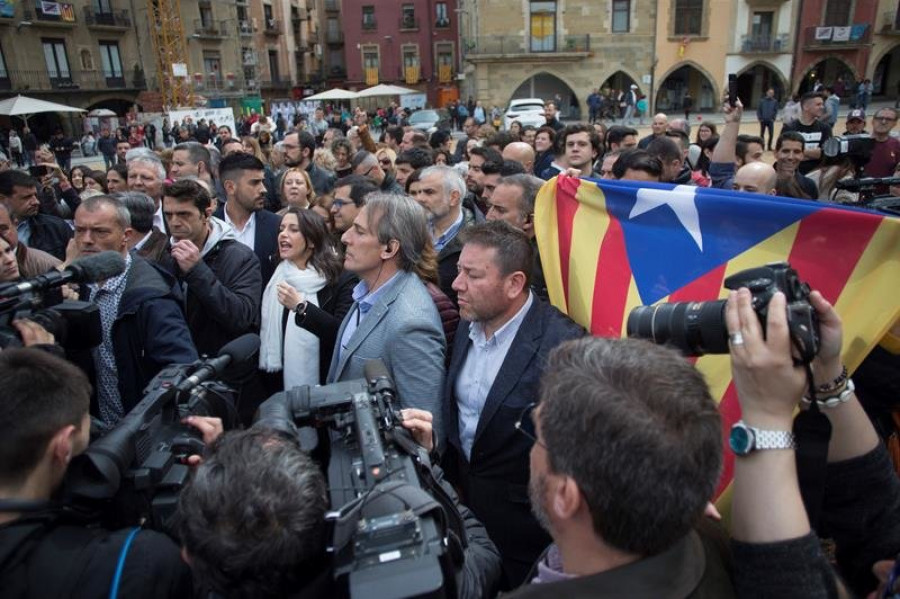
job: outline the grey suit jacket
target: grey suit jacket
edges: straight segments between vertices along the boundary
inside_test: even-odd
[[[364,378],[365,360],[379,358],[383,360],[393,380],[399,399],[399,407],[413,407],[430,411],[434,415],[433,427],[438,439],[442,439],[443,431],[440,420],[442,413],[441,405],[446,347],[441,322],[433,301],[425,286],[415,274],[401,271],[395,284],[376,303],[360,322],[345,348],[339,347],[345,328],[350,318],[357,318],[358,304],[354,303],[342,322],[337,335],[337,344],[327,378],[328,383]]]

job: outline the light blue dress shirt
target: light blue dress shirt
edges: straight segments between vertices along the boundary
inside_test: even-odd
[[[495,332],[491,339],[486,339],[482,323],[472,323],[469,334],[472,343],[454,386],[458,407],[458,423],[460,443],[467,459],[471,460],[471,452],[478,423],[489,392],[523,321],[533,302],[533,294],[529,293],[528,299],[516,315]]]
[[[361,321],[385,292],[395,283],[401,271],[399,271],[380,287],[373,292],[369,293],[368,286],[365,281],[361,280],[353,289],[352,296],[356,304],[347,315],[347,322],[340,340],[338,358],[340,358],[344,350],[346,349],[353,334],[358,328]]]

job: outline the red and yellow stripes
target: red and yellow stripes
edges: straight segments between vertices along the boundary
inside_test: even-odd
[[[854,369],[900,315],[897,291],[900,286],[900,220],[864,212],[825,206],[715,268],[659,301],[664,302],[720,299],[728,296],[722,282],[737,272],[774,261],[788,261],[813,288],[821,291],[835,306],[844,321],[844,350],[848,368]],[[642,304],[632,275],[621,223],[607,215],[605,194],[595,183],[564,177],[549,181],[539,193],[535,214],[535,227],[551,302],[596,336],[617,337],[623,335],[630,310]],[[741,416],[730,373],[730,363],[727,355],[710,355],[697,358],[696,366],[704,375],[714,398],[719,398],[724,438],[732,426]],[[733,455],[727,451],[717,497],[726,491],[733,477]]]

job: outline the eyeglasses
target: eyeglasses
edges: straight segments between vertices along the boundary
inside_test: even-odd
[[[515,429],[521,433],[533,442],[547,450],[546,445],[540,441],[532,431],[536,430],[532,416],[533,409],[539,404],[535,403],[531,403],[526,406],[523,409],[514,425]]]
[[[887,122],[893,122],[897,120],[897,118],[895,117],[888,117],[882,116],[880,117],[874,117],[873,121],[874,120],[876,121]]]
[[[383,166],[391,166],[391,164],[392,164],[390,159],[383,159],[378,162]]]
[[[344,206],[349,204],[352,203],[352,200],[346,200],[335,198],[332,203],[333,208],[338,210]]]

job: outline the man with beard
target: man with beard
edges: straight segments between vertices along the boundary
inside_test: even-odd
[[[288,133],[282,142],[285,156],[285,163],[288,168],[295,167],[303,168],[309,175],[317,195],[322,195],[330,192],[333,188],[336,177],[334,173],[323,169],[313,162],[313,158],[316,147],[316,141],[312,134],[306,131]]]
[[[477,205],[483,214],[487,211],[487,207],[484,203],[482,198],[484,190],[484,165],[490,163],[494,172],[498,172],[503,160],[501,153],[493,148],[478,146],[470,150],[469,164],[465,182],[467,190],[465,203]]]
[[[237,240],[254,251],[258,257],[262,270],[262,288],[264,289],[274,270],[276,265],[273,259],[277,251],[277,238],[281,219],[276,215],[264,209],[266,190],[264,183],[265,172],[263,163],[257,157],[244,153],[234,153],[222,159],[220,166],[220,176],[226,197],[226,202],[218,207],[213,216],[225,221],[234,230]]]
[[[538,386],[549,352],[563,341],[583,336],[585,331],[548,303],[536,298],[529,288],[534,252],[526,234],[504,221],[496,220],[471,227],[462,233],[464,245],[458,261],[458,275],[452,285],[458,296],[461,320],[455,339],[443,397],[447,444],[443,464],[448,477],[460,490],[463,501],[480,519],[502,555],[506,589],[520,585],[549,539],[527,507],[528,455],[533,441],[517,432],[515,423],[525,407],[537,401]]]
[[[517,424],[518,434],[531,445],[529,492],[533,513],[554,539],[538,561],[533,581],[509,596],[516,598],[590,597],[599,599],[625,597],[667,597],[675,599],[735,596],[724,555],[724,538],[702,514],[717,485],[722,462],[721,417],[701,374],[676,351],[643,340],[588,338],[566,342],[551,352],[541,381],[540,404],[525,407]]]

